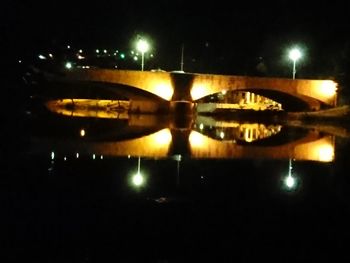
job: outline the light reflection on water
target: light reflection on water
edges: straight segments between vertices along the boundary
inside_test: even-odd
[[[177,249],[184,241],[189,242],[189,247],[196,247],[209,232],[208,246],[214,246],[220,239],[229,244],[243,244],[237,248],[241,251],[252,246],[270,250],[272,242],[281,240],[288,244],[283,252],[290,253],[289,245],[299,246],[309,252],[310,244],[324,245],[324,228],[331,229],[326,244],[346,242],[347,230],[349,218],[346,208],[349,199],[348,158],[346,154],[339,154],[339,146],[344,148],[346,144],[337,145],[333,135],[316,129],[305,129],[277,123],[249,122],[240,120],[222,121],[211,117],[197,116],[180,122],[170,116],[128,115],[124,118],[106,118],[91,114],[49,114],[30,116],[30,130],[23,132],[30,135],[29,153],[16,160],[8,170],[10,185],[7,196],[16,196],[15,206],[21,211],[11,221],[19,230],[17,240],[27,240],[25,246],[29,252],[40,243],[43,248],[51,239],[62,251],[77,247],[89,254],[92,247],[104,254],[106,235],[113,237],[111,250],[122,247],[133,247],[136,238],[146,249],[167,249],[172,239],[181,240],[173,246]],[[28,246],[36,235],[41,235],[33,246]],[[47,254],[53,255],[58,251],[54,246]],[[186,233],[195,233],[190,238]],[[288,234],[283,230],[288,226]],[[287,242],[292,235],[292,242]]]
[[[314,130],[303,130],[282,125],[274,122],[266,123],[251,122],[234,120],[220,120],[207,116],[195,115],[180,122],[172,116],[142,115],[129,115],[122,110],[118,111],[111,109],[123,104],[118,101],[99,101],[99,105],[89,106],[89,102],[85,100],[75,102],[75,106],[70,105],[70,100],[60,100],[46,103],[47,108],[54,113],[54,120],[64,121],[58,128],[67,132],[71,131],[71,137],[63,136],[58,133],[50,139],[46,136],[37,138],[35,150],[64,152],[65,155],[83,154],[114,157],[135,156],[154,158],[166,158],[178,155],[194,159],[287,159],[332,162],[335,157],[335,136]]]
[[[280,182],[281,188],[288,192],[296,191],[300,186],[300,178],[292,166],[300,161],[313,161],[327,163],[333,162],[335,158],[335,136],[312,129],[303,129],[291,127],[274,122],[256,122],[240,120],[227,120],[217,119],[212,116],[195,115],[180,119],[173,116],[139,115],[126,113],[127,103],[123,102],[106,100],[92,103],[87,100],[75,100],[73,105],[71,100],[60,100],[46,103],[46,107],[54,114],[50,117],[57,126],[44,132],[45,136],[35,136],[35,152],[51,154],[51,163],[53,167],[57,161],[69,162],[92,160],[98,162],[105,159],[118,158],[126,158],[131,161],[138,160],[137,168],[128,173],[128,185],[138,191],[147,186],[147,173],[143,168],[144,164],[152,160],[169,160],[176,163],[176,185],[180,185],[181,164],[186,160],[273,160],[287,163],[281,171]],[[160,201],[167,202],[168,198],[161,197],[154,199]],[[204,182],[207,178],[201,174],[199,180]],[[65,129],[65,134],[56,132],[61,129]]]
[[[184,118],[177,116],[127,114],[126,110],[127,104],[116,101],[101,101],[92,107],[90,102],[86,100],[76,101],[74,106],[70,100],[46,102],[46,106],[52,114],[48,117],[55,126],[51,129],[39,123],[39,135],[33,137],[35,147],[31,150],[35,153],[43,153],[51,157],[51,166],[49,171],[56,171],[55,166],[65,163],[70,166],[77,162],[81,165],[92,161],[96,164],[114,159],[127,163],[128,169],[125,185],[137,192],[143,191],[149,188],[155,177],[156,169],[151,171],[149,167],[151,162],[166,161],[169,168],[165,173],[174,177],[171,181],[178,187],[185,184],[186,179],[180,174],[198,173],[194,170],[185,170],[186,162],[204,162],[209,165],[208,161],[228,161],[269,162],[278,168],[279,188],[287,192],[298,192],[302,185],[302,174],[295,168],[299,162],[309,162],[332,163],[335,159],[335,136],[315,129],[303,129],[299,127],[293,127],[273,121],[265,122],[230,119],[226,120],[216,118],[212,116],[192,115]],[[225,164],[217,170],[223,172],[225,166],[229,164],[228,169],[242,170],[249,173],[246,166],[232,162]],[[215,171],[204,173],[200,172],[197,179],[201,183],[206,183],[209,175]],[[158,203],[165,203],[170,201],[169,196],[157,196],[151,199]],[[263,167],[258,173],[267,173]],[[214,165],[210,165],[206,168],[211,170]],[[125,105],[120,107],[115,105]]]

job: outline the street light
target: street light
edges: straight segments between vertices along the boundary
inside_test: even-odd
[[[293,175],[292,170],[293,169],[292,164],[292,160],[293,159],[289,158],[288,173],[288,174],[284,179],[284,188],[289,191],[295,190],[297,186],[298,182],[297,183],[297,178]]]
[[[133,175],[131,179],[132,181],[133,186],[137,187],[141,187],[145,182],[145,179],[143,175],[141,174],[140,169],[140,157],[138,157],[138,166],[137,173]]]
[[[296,62],[300,57],[301,59],[301,55],[302,55],[299,49],[295,48],[291,49],[293,50],[290,50],[289,54],[289,58],[293,61],[293,79],[295,79],[296,69]]]
[[[142,57],[141,64],[141,69],[143,72],[144,66],[144,53],[148,51],[149,49],[149,45],[147,41],[141,38],[142,39],[139,39],[136,45],[137,50],[141,52]]]

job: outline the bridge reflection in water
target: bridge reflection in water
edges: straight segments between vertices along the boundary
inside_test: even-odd
[[[48,151],[56,151],[68,156],[88,155],[97,156],[121,157],[125,156],[159,158],[166,158],[176,156],[190,157],[196,159],[212,158],[253,159],[287,159],[329,162],[334,161],[335,149],[335,139],[333,135],[325,134],[316,130],[296,129],[278,124],[248,123],[233,120],[227,121],[217,120],[212,117],[196,115],[180,122],[173,116],[141,115],[128,114],[120,108],[119,112],[114,106],[118,104],[114,103],[112,108],[107,108],[107,103],[101,107],[63,107],[58,101],[46,103],[50,111],[61,115],[68,116],[70,120],[86,119],[89,123],[91,118],[113,119],[113,122],[124,121],[124,128],[111,129],[100,127],[99,138],[101,138],[101,128],[110,136],[105,136],[103,140],[94,138],[89,129],[93,130],[93,126],[81,124],[80,132],[75,134],[70,140],[65,138],[61,141],[57,139],[35,145],[38,151],[42,146]],[[63,129],[70,129],[66,125]]]

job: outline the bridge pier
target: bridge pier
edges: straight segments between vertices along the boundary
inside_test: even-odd
[[[194,111],[194,103],[189,101],[170,101],[170,112],[175,114],[186,115],[192,115]]]

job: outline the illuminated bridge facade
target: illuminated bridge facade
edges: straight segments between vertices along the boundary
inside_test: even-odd
[[[130,108],[136,107],[140,110],[151,111],[154,105],[161,104],[173,106],[182,103],[186,103],[193,106],[199,100],[207,96],[220,93],[224,94],[229,91],[247,91],[267,97],[276,101],[282,104],[285,110],[292,109],[294,104],[304,105],[297,110],[318,110],[322,108],[336,106],[337,96],[337,83],[331,80],[316,80],[277,78],[253,77],[244,76],[220,75],[168,72],[135,71],[127,70],[91,69],[75,69],[67,72],[64,79],[83,82],[107,84],[109,89],[113,90],[117,93],[122,91],[124,95],[133,90],[128,97],[133,104]],[[141,96],[143,94],[151,94],[153,99],[148,98]]]

